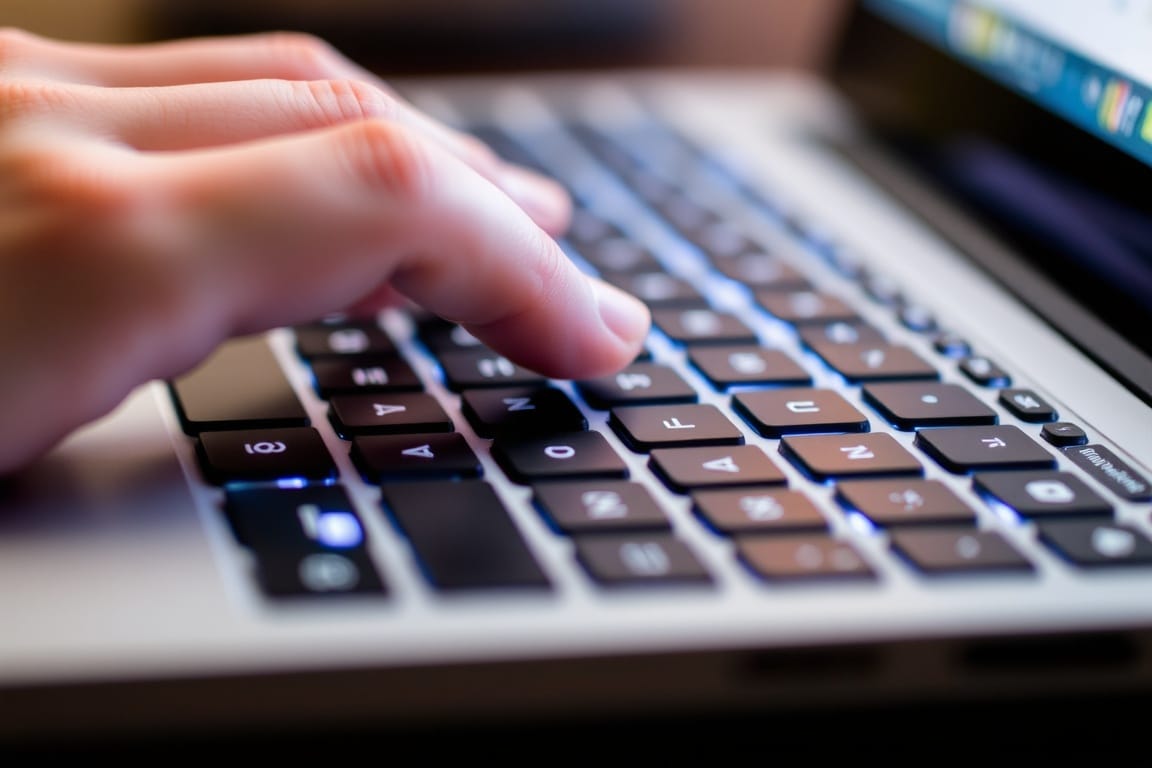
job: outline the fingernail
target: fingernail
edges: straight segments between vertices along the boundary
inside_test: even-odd
[[[503,168],[500,174],[500,184],[504,191],[544,229],[554,232],[561,230],[566,226],[570,215],[571,203],[567,193],[561,185],[546,177],[519,166],[508,165]]]
[[[639,345],[647,335],[650,325],[650,314],[646,305],[633,296],[611,285],[600,280],[593,279],[597,297],[598,307],[601,319],[610,331],[621,340],[630,345]]]

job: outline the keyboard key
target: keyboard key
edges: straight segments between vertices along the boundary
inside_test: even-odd
[[[657,309],[652,312],[653,324],[675,342],[688,345],[701,344],[728,344],[745,343],[754,344],[758,340],[755,332],[745,323],[733,314],[706,309]]]
[[[465,391],[461,397],[462,412],[479,436],[489,438],[523,436],[587,430],[587,420],[564,392],[554,387],[534,388],[484,389]]]
[[[802,535],[795,534],[778,536],[746,536],[737,538],[737,552],[741,561],[758,576],[772,582],[789,583],[834,580],[853,580],[870,581],[876,578],[872,568],[849,542],[836,540],[821,534]]]
[[[836,391],[810,388],[790,388],[777,390],[763,390],[737,393],[732,400],[733,410],[744,419],[762,436],[774,438],[789,434],[850,432],[868,432],[869,426],[867,418]]]
[[[579,254],[600,272],[624,273],[657,272],[663,270],[663,266],[643,245],[626,238],[610,238],[584,244],[578,248]]]
[[[452,420],[436,398],[424,393],[380,393],[335,396],[330,400],[329,418],[338,434],[346,440],[354,435],[450,432],[454,428]]]
[[[637,483],[622,481],[581,481],[577,482],[553,482],[541,484],[534,488],[534,497],[537,505],[558,531],[569,535],[638,530],[665,530],[671,528],[670,521],[645,487]]]
[[[1067,472],[1049,471],[1034,472],[992,472],[976,474],[973,478],[974,487],[978,492],[1003,504],[1025,517],[1070,516],[1092,516],[1109,515],[1113,512],[1110,504],[1102,498],[1077,477]]]
[[[197,440],[196,449],[206,481],[219,485],[234,483],[311,482],[322,483],[336,478],[337,469],[319,433],[312,427],[237,431],[203,432]]]
[[[1069,422],[1053,422],[1044,425],[1041,430],[1041,436],[1049,443],[1058,447],[1063,447],[1085,445],[1088,441],[1088,437],[1085,431],[1077,425]]]
[[[994,388],[1008,387],[1011,383],[1010,375],[990,359],[980,356],[970,356],[961,361],[959,368],[968,378],[979,385]]]
[[[697,288],[687,281],[663,271],[633,273],[606,273],[601,276],[608,282],[637,297],[651,308],[705,308],[709,305],[706,299]]]
[[[632,406],[613,409],[610,415],[609,424],[625,444],[634,451],[648,451],[654,448],[685,447],[697,445],[736,445],[744,442],[744,435],[716,406],[709,404],[688,404],[682,405]]]
[[[436,356],[446,352],[459,351],[473,351],[487,349],[483,343],[462,326],[435,316],[425,316],[417,322],[417,335],[421,342]]]
[[[1012,425],[953,427],[918,431],[914,443],[936,460],[944,468],[957,474],[987,469],[1045,469],[1054,466],[1055,458],[1018,428]]]
[[[828,527],[825,517],[808,497],[797,491],[780,488],[758,488],[699,491],[692,495],[695,510],[705,523],[718,532],[727,535],[747,533],[771,533],[824,530]]]
[[[347,493],[339,486],[315,486],[303,488],[249,488],[227,490],[224,509],[238,541],[244,546],[261,555],[289,552],[340,551],[365,548],[367,539],[366,531]]]
[[[702,372],[715,388],[722,390],[737,385],[783,385],[802,386],[811,383],[811,376],[797,363],[783,351],[750,345],[704,347],[692,347],[688,353],[689,362]]]
[[[914,525],[964,524],[976,525],[976,516],[974,511],[941,481],[907,477],[907,479],[844,481],[837,484],[837,499],[846,507],[864,514],[873,524],[883,527]]]
[[[699,488],[733,486],[782,484],[786,482],[785,475],[758,446],[746,445],[720,446],[658,449],[651,452],[649,464],[654,473],[673,491],[682,493]]]
[[[920,475],[924,471],[918,460],[890,435],[885,433],[871,433],[856,435],[825,435],[783,437],[780,447],[781,453],[800,469],[817,481],[835,478],[894,475]]]
[[[625,536],[593,536],[581,537],[576,540],[576,557],[592,579],[603,587],[621,587],[654,585],[711,584],[712,580],[704,565],[684,542],[667,534],[637,534]]]
[[[313,360],[326,357],[342,357],[395,355],[397,351],[394,343],[384,330],[374,323],[340,323],[336,324],[320,323],[294,328],[297,353],[306,360]]]
[[[350,455],[366,482],[379,484],[387,481],[467,478],[480,477],[483,467],[463,436],[455,432],[444,434],[418,434],[414,435],[362,436],[353,439]]]
[[[1057,410],[1031,389],[1004,389],[999,392],[998,398],[1000,403],[1016,416],[1024,421],[1037,423],[1055,421],[1058,417]]]
[[[208,359],[192,371],[170,382],[175,406],[185,432],[191,436],[204,431],[308,426],[309,418],[271,349],[262,336],[251,336],[225,342],[216,349]]]
[[[926,427],[996,424],[998,419],[997,413],[965,389],[959,385],[934,382],[903,382],[884,384],[870,384],[863,387],[862,394],[864,401],[873,407],[886,420],[898,429],[909,430]]]
[[[368,357],[348,359],[330,358],[318,359],[311,364],[315,388],[320,397],[326,399],[336,395],[404,391],[420,391],[423,386],[412,367],[401,357]]]
[[[558,434],[545,437],[525,439],[503,439],[495,441],[492,447],[492,454],[512,480],[521,483],[531,483],[538,480],[592,478],[624,478],[628,476],[628,467],[600,433],[591,431]]]
[[[822,324],[811,324],[801,326],[796,330],[802,342],[810,348],[822,345],[846,345],[863,344],[876,346],[886,344],[887,340],[876,328],[861,321],[836,321]]]
[[[896,344],[832,344],[820,343],[811,348],[832,368],[851,382],[859,382],[904,379],[935,379],[939,377],[938,371],[909,347]]]
[[[1119,497],[1129,501],[1152,501],[1152,484],[1136,470],[1105,446],[1096,444],[1065,448],[1063,454],[1088,473],[1088,475]]]
[[[481,481],[465,481],[453,483],[427,482],[389,484],[382,487],[383,504],[412,547],[428,581],[437,590],[449,592],[513,588],[539,590],[550,589],[550,583],[512,518],[491,486]]]
[[[603,410],[623,405],[690,403],[699,399],[696,390],[670,367],[649,362],[638,362],[630,365],[618,373],[609,376],[577,382],[576,386],[581,395],[592,408]]]
[[[446,387],[456,392],[472,388],[521,386],[526,385],[543,385],[546,381],[545,377],[513,363],[506,358],[486,349],[464,350],[441,353],[438,358],[444,374]]]
[[[913,566],[926,575],[957,575],[996,572],[1031,572],[1034,566],[999,533],[962,528],[953,530],[934,530],[896,531],[892,533],[891,546]]]
[[[338,551],[304,552],[276,552],[256,555],[256,576],[259,586],[267,596],[278,599],[315,598],[330,599],[352,595],[359,596],[382,597],[387,595],[387,590],[367,552],[361,549]]]
[[[755,294],[757,303],[770,314],[782,321],[793,325],[814,324],[826,324],[838,321],[850,322],[857,319],[857,314],[847,303],[835,296],[817,291],[788,292],[771,290],[758,290]]]
[[[1143,566],[1152,565],[1152,542],[1146,535],[1132,527],[1103,521],[1043,521],[1037,527],[1039,539],[1075,566],[1086,568],[1124,566]]]
[[[906,328],[917,333],[929,333],[937,330],[937,322],[934,315],[924,306],[913,304],[901,306],[897,313],[898,321]]]
[[[968,342],[964,338],[953,332],[941,332],[933,339],[933,346],[937,353],[949,358],[961,358],[968,357],[971,353],[971,348]]]
[[[810,289],[810,285],[805,276],[782,260],[767,254],[754,252],[735,256],[714,259],[713,263],[717,270],[727,277],[753,289],[764,289],[786,291],[802,291]]]
[[[584,244],[615,238],[623,237],[623,232],[618,226],[586,208],[578,207],[573,210],[569,226],[564,236],[578,246]]]

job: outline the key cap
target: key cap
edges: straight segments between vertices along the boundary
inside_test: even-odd
[[[714,259],[713,263],[717,270],[727,277],[753,289],[766,289],[784,291],[804,291],[810,289],[810,284],[803,274],[785,262],[768,254],[755,252],[734,256]]]
[[[965,389],[959,385],[934,382],[903,382],[884,384],[870,384],[863,387],[862,394],[864,401],[873,407],[886,420],[898,429],[909,430],[926,427],[996,424],[998,419],[997,413]]]
[[[673,491],[683,493],[699,488],[733,486],[782,484],[786,482],[784,474],[758,446],[747,445],[670,448],[653,450],[648,464],[655,474]]]
[[[604,410],[623,405],[691,403],[699,399],[696,390],[671,368],[656,363],[638,362],[630,365],[617,374],[578,382],[576,386],[580,394],[592,408]]]
[[[856,321],[836,321],[820,324],[802,325],[796,330],[802,342],[810,348],[820,345],[841,345],[864,344],[876,346],[886,344],[887,340],[875,327],[858,320]]]
[[[906,379],[935,379],[939,377],[937,370],[909,347],[896,344],[821,344],[814,345],[812,349],[832,368],[851,382],[861,382]]]
[[[318,323],[294,328],[297,353],[306,360],[313,360],[332,356],[341,357],[395,355],[397,350],[394,343],[384,330],[374,323],[340,323],[336,324]]]
[[[325,358],[314,361],[311,366],[316,392],[322,398],[327,399],[335,395],[406,391],[420,391],[423,386],[412,367],[401,357],[362,357],[351,359]]]
[[[662,271],[632,273],[606,273],[601,276],[608,282],[637,297],[652,309],[663,309],[706,308],[708,304],[707,300],[692,284],[685,280]]]
[[[916,333],[930,333],[937,329],[937,322],[933,313],[923,306],[914,304],[908,304],[898,309],[897,318],[904,327]]]
[[[319,433],[311,427],[276,429],[210,432],[204,432],[198,437],[196,447],[201,468],[207,481],[214,484],[281,482],[310,482],[321,483],[333,480],[337,473],[337,469]]]
[[[849,542],[836,540],[821,534],[775,536],[749,536],[737,538],[737,553],[740,560],[756,575],[771,582],[790,583],[831,580],[870,581],[876,578],[872,568]]]
[[[802,386],[811,383],[811,377],[803,368],[785,353],[779,350],[767,349],[752,345],[690,347],[688,354],[689,362],[702,372],[715,388],[722,390],[737,385],[783,385]]]
[[[962,524],[975,525],[976,516],[974,511],[941,481],[916,478],[844,481],[837,484],[837,499],[844,506],[862,513],[875,525],[885,527],[916,525]]]
[[[988,358],[981,356],[970,356],[961,361],[959,368],[968,378],[979,385],[994,388],[1008,387],[1011,383],[1011,376],[999,366]]]
[[[702,226],[698,226],[687,232],[688,239],[702,251],[706,257],[715,262],[727,258],[731,258],[743,253],[755,250],[756,246],[743,231],[729,221],[720,218],[713,221],[708,221]]]
[[[754,293],[757,303],[770,314],[782,321],[793,325],[814,324],[826,324],[838,321],[850,322],[858,318],[856,312],[840,298],[829,294],[817,291],[808,291],[788,292],[772,290],[759,290]]]
[[[918,431],[914,443],[946,469],[956,474],[987,469],[1045,469],[1055,465],[1055,458],[1019,429],[1011,425],[952,427]]]
[[[642,452],[661,447],[684,447],[696,445],[736,445],[744,442],[743,434],[716,406],[709,404],[689,404],[683,405],[633,406],[613,409],[609,418],[609,424],[631,450]]]
[[[1121,498],[1130,501],[1152,501],[1152,484],[1134,468],[1128,464],[1107,447],[1099,444],[1092,444],[1063,449],[1063,453],[1095,480]]]
[[[559,532],[571,535],[593,533],[671,529],[671,523],[646,488],[637,482],[609,481],[550,482],[534,486],[534,497],[536,505]]]
[[[620,237],[624,234],[619,227],[601,216],[583,207],[576,207],[573,211],[569,226],[565,233],[565,237],[577,245],[585,244]]]
[[[549,590],[550,583],[515,523],[491,486],[481,481],[464,481],[455,483],[423,482],[389,484],[382,487],[382,503],[411,546],[429,583],[438,591],[453,592],[514,588],[518,589]]]
[[[892,533],[891,543],[894,550],[925,575],[958,575],[994,572],[1032,572],[1033,565],[1002,536],[996,532],[963,528],[952,530],[899,530]]]
[[[1074,516],[1092,516],[1109,515],[1113,512],[1110,505],[1077,477],[1067,472],[1051,471],[1034,472],[988,472],[974,475],[973,484],[976,491],[1012,509],[1023,517]]]
[[[536,388],[485,389],[465,391],[461,397],[462,412],[478,435],[486,438],[509,437],[580,431],[587,429],[587,420],[564,392],[554,387]]]
[[[171,381],[170,388],[183,429],[190,436],[204,431],[308,426],[309,418],[275,356],[262,336],[250,336],[226,342],[217,348],[208,359],[192,371]]]
[[[762,436],[775,438],[790,434],[849,432],[866,432],[870,428],[867,418],[836,391],[808,388],[779,389],[736,393],[732,399],[733,410]]]
[[[457,351],[472,351],[487,350],[492,356],[497,354],[489,349],[477,338],[462,326],[434,316],[426,316],[419,320],[417,326],[417,336],[432,354],[438,356],[443,353]]]
[[[1035,392],[1029,389],[1003,389],[998,396],[999,402],[1017,417],[1025,421],[1035,423],[1055,421],[1058,417],[1057,411]]]
[[[953,332],[941,332],[933,339],[933,346],[937,353],[950,358],[961,358],[968,357],[971,353],[971,348],[968,342],[964,338]]]
[[[1049,443],[1058,447],[1063,447],[1083,445],[1088,442],[1088,437],[1082,428],[1075,424],[1068,422],[1053,422],[1044,425],[1041,430],[1042,437]]]
[[[642,245],[628,238],[610,238],[598,241],[586,243],[578,248],[579,254],[599,272],[625,273],[656,272],[664,270],[662,264]]]
[[[808,497],[797,491],[779,488],[757,488],[698,491],[692,494],[694,510],[709,527],[722,534],[729,535],[747,533],[772,533],[825,530],[828,526],[825,517]]]
[[[266,596],[279,599],[302,598],[330,598],[353,595],[357,596],[384,597],[389,593],[367,552],[361,549],[315,552],[279,552],[256,555],[256,579]]]
[[[444,352],[438,358],[444,374],[446,386],[454,392],[472,388],[503,387],[530,385],[543,385],[546,381],[545,377],[513,363],[504,357],[485,349]]]
[[[492,454],[513,481],[521,483],[531,483],[538,480],[592,478],[624,478],[628,476],[628,467],[600,433],[591,431],[559,434],[544,437],[523,439],[503,439],[495,441],[492,447]]]
[[[1133,527],[1104,521],[1042,521],[1037,527],[1039,539],[1068,561],[1081,568],[1096,568],[1122,566],[1143,566],[1152,565],[1152,540]]]
[[[350,455],[366,482],[378,484],[391,481],[420,480],[435,478],[453,479],[480,477],[483,467],[463,436],[456,432],[443,434],[390,435],[386,436],[361,436],[353,439]]]
[[[435,397],[424,393],[378,393],[334,396],[330,401],[329,418],[337,432],[345,440],[355,435],[449,432],[454,429],[453,422]]]
[[[601,586],[614,588],[634,586],[695,584],[705,586],[713,583],[710,574],[690,548],[681,540],[666,534],[632,534],[634,535],[592,536],[581,537],[576,540],[576,557],[592,579]]]
[[[224,509],[238,542],[261,555],[322,551],[340,551],[366,548],[367,533],[347,493],[339,486],[314,486],[303,488],[256,488],[230,489],[226,492]]]
[[[706,309],[657,309],[652,312],[652,319],[655,326],[675,342],[688,345],[707,344],[731,344],[744,343],[755,344],[758,340],[755,332],[734,314]]]
[[[920,475],[924,471],[918,460],[890,435],[885,433],[871,433],[856,435],[785,436],[780,443],[780,452],[800,469],[818,482],[832,478],[895,475]]]

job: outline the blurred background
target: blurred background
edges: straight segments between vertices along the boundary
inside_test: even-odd
[[[631,66],[819,68],[844,0],[323,0],[0,0],[0,25],[17,26],[52,37],[99,42],[132,42],[191,35],[282,29],[309,31],[323,36],[366,65],[381,72],[401,74]]]

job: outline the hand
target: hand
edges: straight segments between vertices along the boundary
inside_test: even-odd
[[[227,337],[308,321],[340,310],[375,310],[395,291],[467,329],[514,361],[560,379],[603,374],[623,366],[636,354],[648,327],[648,313],[638,301],[575,269],[550,237],[567,226],[568,202],[560,187],[526,170],[505,164],[483,145],[421,114],[372,76],[312,37],[289,34],[191,40],[127,47],[59,43],[11,30],[0,30],[0,426],[0,473],[19,466],[47,449],[72,429],[110,410],[134,387],[148,379],[172,377],[192,367]]]

